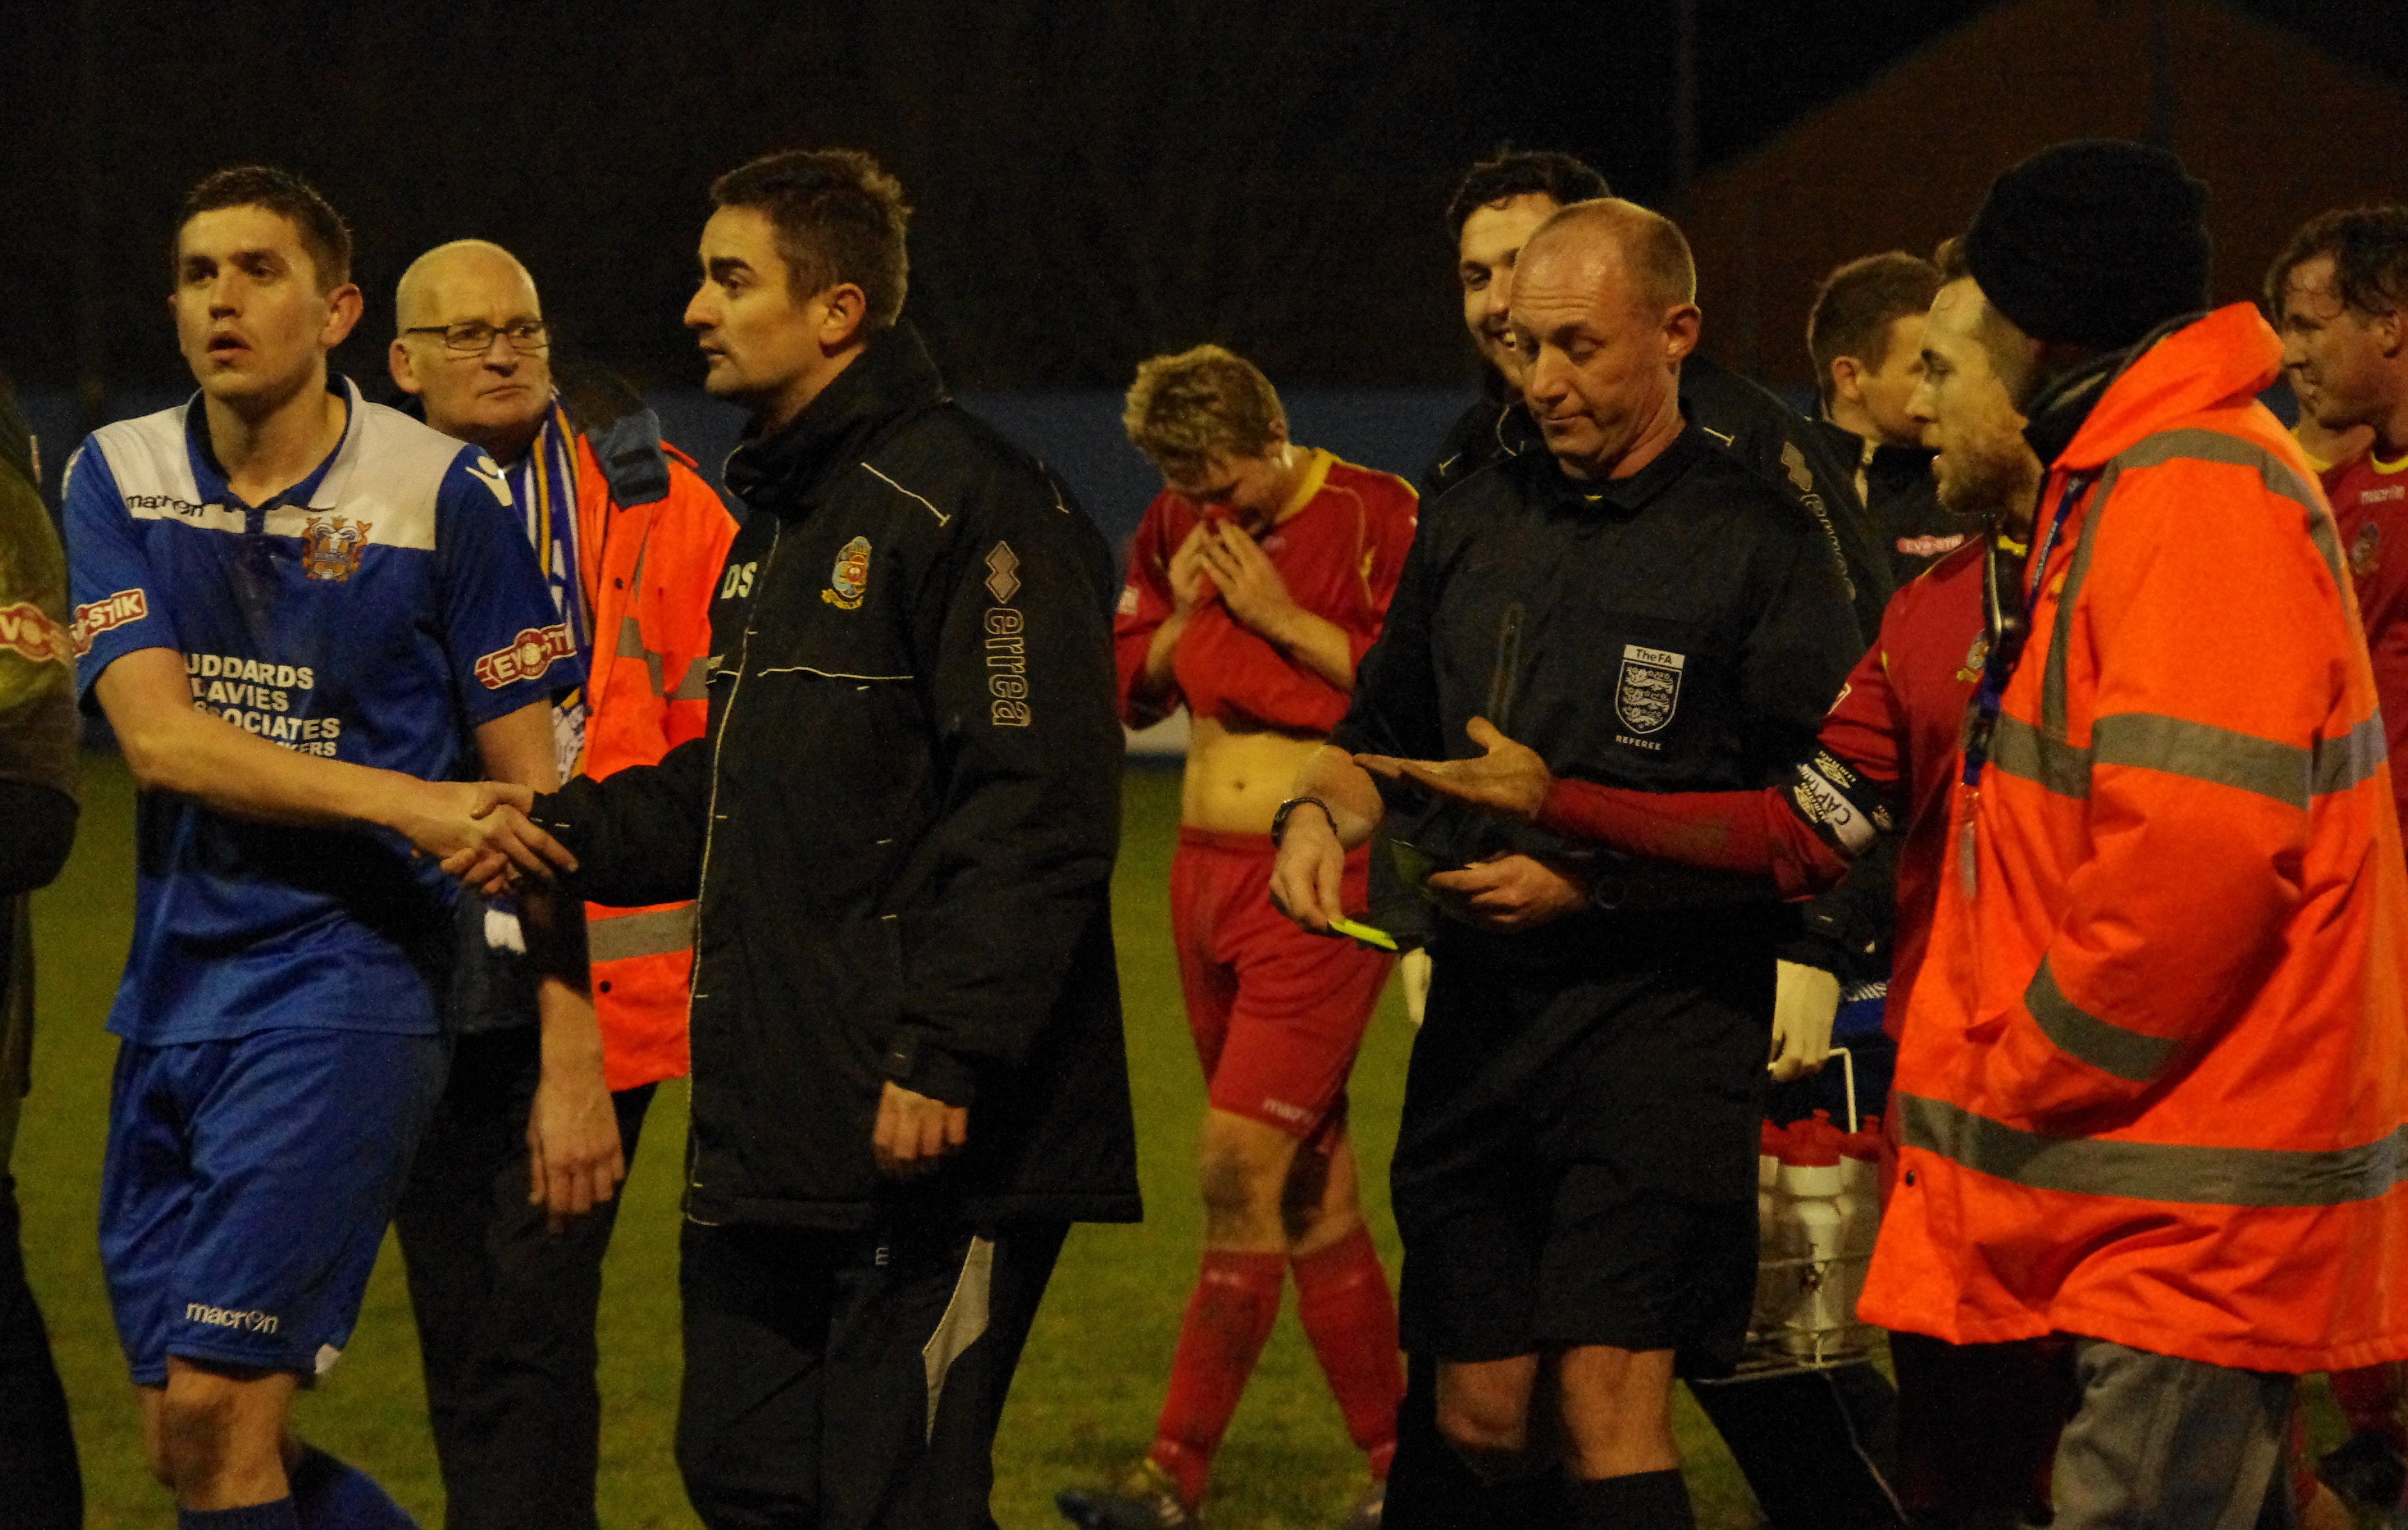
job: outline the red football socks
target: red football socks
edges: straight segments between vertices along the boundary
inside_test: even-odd
[[[1149,1457],[1175,1479],[1183,1501],[1192,1508],[1202,1497],[1213,1457],[1276,1319],[1284,1277],[1284,1254],[1206,1249],[1198,1282],[1186,1309],[1167,1396]]]
[[[1384,1480],[1396,1449],[1398,1409],[1403,1393],[1396,1306],[1369,1231],[1358,1226],[1350,1236],[1328,1248],[1294,1260],[1300,1320],[1340,1407],[1351,1437],[1367,1453],[1372,1477]]]

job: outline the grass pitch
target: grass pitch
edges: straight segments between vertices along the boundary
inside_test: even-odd
[[[1147,1446],[1199,1245],[1193,1142],[1205,1094],[1184,1023],[1168,931],[1167,880],[1179,801],[1175,774],[1130,772],[1114,910],[1148,1218],[1143,1225],[1074,1230],[1026,1350],[996,1445],[996,1515],[1010,1530],[1059,1526],[1051,1497],[1058,1486],[1119,1471]],[[131,781],[115,757],[86,759],[84,812],[75,856],[63,878],[34,900],[41,986],[35,1077],[15,1154],[31,1281],[44,1305],[73,1408],[93,1530],[172,1524],[171,1501],[144,1470],[137,1418],[99,1273],[93,1226],[114,1043],[101,1029],[129,941],[133,878]],[[603,1404],[601,1520],[611,1530],[694,1526],[670,1456],[679,1357],[676,1272],[678,1165],[684,1137],[685,1090],[674,1082],[654,1102],[607,1265],[599,1331]],[[1293,1312],[1292,1296],[1227,1437],[1206,1513],[1217,1530],[1330,1525],[1365,1478]],[[302,1398],[297,1422],[308,1437],[371,1472],[429,1527],[441,1524],[443,1499],[426,1425],[416,1340],[396,1249],[387,1240],[351,1347],[330,1381]],[[1370,1222],[1393,1277],[1398,1251],[1385,1183],[1412,1032],[1393,989],[1371,1025],[1353,1083],[1353,1111]],[[1684,1396],[1678,1420],[1702,1528],[1734,1530],[1755,1523],[1754,1507],[1719,1443]]]

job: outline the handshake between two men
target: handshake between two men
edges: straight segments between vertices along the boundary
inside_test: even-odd
[[[448,838],[413,839],[423,853],[439,854],[441,869],[466,888],[490,897],[507,893],[516,898],[537,925],[552,929],[552,907],[560,879],[578,871],[578,858],[530,818],[535,792],[517,783],[486,781],[471,785],[464,816],[447,822]],[[893,1177],[918,1177],[934,1172],[945,1158],[967,1144],[968,1111],[888,1082],[882,1090],[872,1137],[873,1154],[881,1170]],[[614,1186],[625,1174],[623,1162],[609,1181]],[[606,1189],[595,1200],[609,1198]]]

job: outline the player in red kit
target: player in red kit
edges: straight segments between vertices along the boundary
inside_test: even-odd
[[[2333,512],[2339,553],[2354,586],[2385,723],[2396,805],[2408,827],[2408,771],[2401,763],[2408,740],[2408,208],[2395,205],[2331,210],[2305,224],[2270,268],[2265,294],[2284,343],[2284,369],[2300,404],[2301,426],[2329,439],[2371,438],[2363,448],[2321,469],[2321,481]],[[2352,1429],[2352,1437],[2321,1464],[2327,1481],[2346,1499],[2387,1509],[2400,1507],[2408,1479],[2408,1388],[2396,1362],[2333,1374],[2332,1392]]]
[[[1360,1212],[1343,1086],[1392,961],[1385,952],[1307,935],[1273,910],[1268,896],[1276,808],[1301,758],[1315,749],[1345,711],[1357,663],[1377,637],[1415,527],[1416,496],[1402,481],[1292,443],[1276,393],[1258,368],[1214,345],[1144,362],[1128,396],[1125,428],[1166,482],[1137,531],[1115,625],[1123,716],[1142,727],[1185,704],[1193,722],[1171,882],[1172,922],[1188,1016],[1211,1090],[1198,1148],[1206,1221],[1202,1271],[1183,1321],[1154,1442],[1139,1466],[1115,1488],[1063,1492],[1061,1511],[1092,1530],[1147,1530],[1192,1523],[1218,1445],[1276,1316],[1287,1268],[1295,1269],[1301,1321],[1374,1479],[1348,1523],[1376,1526],[1401,1389],[1394,1301]],[[1345,870],[1348,908],[1365,907],[1368,852],[1356,852]]]

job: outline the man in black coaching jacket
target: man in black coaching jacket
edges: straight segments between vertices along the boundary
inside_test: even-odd
[[[737,537],[713,603],[710,730],[661,761],[535,799],[527,815],[577,862],[569,886],[595,902],[638,905],[698,895],[692,1020],[693,1099],[681,1268],[686,1354],[677,1452],[691,1499],[711,1526],[987,1527],[991,1442],[1015,1363],[1069,1222],[1135,1220],[1140,1206],[1109,906],[1123,746],[1114,714],[1110,612],[1118,583],[1100,534],[1042,469],[950,401],[914,331],[896,325],[906,278],[901,189],[865,154],[829,151],[770,155],[723,177],[701,244],[702,282],[686,316],[710,364],[710,390],[752,406],[757,418],[724,477],[752,512]]]

